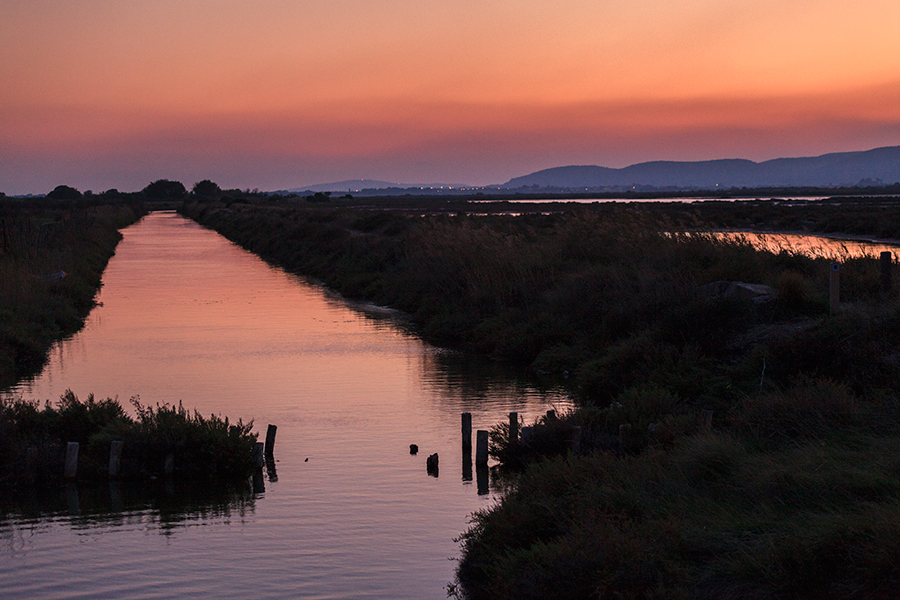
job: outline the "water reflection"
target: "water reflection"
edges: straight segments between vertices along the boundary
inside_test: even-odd
[[[795,234],[738,232],[722,232],[715,235],[727,239],[745,240],[757,248],[774,252],[786,251],[816,258],[821,257],[839,261],[851,258],[861,258],[866,257],[877,258],[881,252],[891,252],[895,262],[900,254],[900,247],[874,240],[862,239],[844,239]]]
[[[21,489],[7,490],[0,497],[0,537],[15,536],[17,530],[27,529],[36,534],[46,530],[39,523],[64,523],[74,531],[86,532],[113,531],[118,528],[139,525],[145,530],[155,530],[164,535],[171,535],[179,529],[207,521],[227,522],[233,518],[244,519],[254,513],[256,497],[249,481],[226,484],[178,482],[170,480],[158,480],[137,483],[112,480],[108,482],[70,483],[51,488],[27,486]]]
[[[143,404],[184,402],[186,409],[255,421],[261,441],[269,423],[278,425],[277,462],[266,462],[256,479],[232,495],[192,505],[178,487],[159,482],[142,496],[129,487],[89,489],[78,485],[74,495],[61,488],[26,520],[27,507],[41,505],[36,499],[19,500],[0,521],[0,539],[22,534],[22,525],[51,528],[56,534],[28,538],[31,551],[14,563],[0,558],[0,577],[18,597],[67,598],[76,590],[83,596],[151,598],[164,586],[166,596],[393,599],[446,598],[445,584],[452,579],[458,537],[467,527],[468,515],[490,505],[503,485],[502,475],[475,469],[460,451],[460,413],[470,412],[473,430],[488,430],[515,410],[528,422],[552,408],[565,408],[569,403],[564,390],[534,385],[497,363],[431,348],[406,330],[403,318],[393,311],[347,302],[327,290],[269,266],[216,234],[173,214],[153,214],[128,229],[104,276],[100,302],[83,331],[55,348],[44,374],[16,390],[27,398],[56,400],[68,387],[81,397],[140,397]],[[87,581],[66,560],[81,541],[92,544],[86,556],[100,569]],[[90,522],[93,533],[119,532],[117,536],[73,537],[69,524]],[[427,476],[426,458],[439,453],[443,477]],[[180,531],[172,545],[165,536],[146,536],[145,531]],[[266,500],[254,503],[255,495],[264,493]]]

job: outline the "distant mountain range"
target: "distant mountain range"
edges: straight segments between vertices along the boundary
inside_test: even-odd
[[[703,189],[754,187],[825,187],[887,185],[900,181],[900,145],[864,151],[826,154],[816,157],[775,159],[758,163],[742,159],[730,159],[690,162],[662,161],[645,162],[618,169],[598,166],[566,166],[547,169],[512,179],[499,187],[512,189],[531,187],[569,189],[619,189],[635,187],[644,188]]]

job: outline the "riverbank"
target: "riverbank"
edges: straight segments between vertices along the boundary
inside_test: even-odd
[[[66,203],[47,199],[4,199],[0,200],[0,241],[4,242],[0,256],[0,390],[41,371],[52,343],[79,331],[93,306],[103,271],[121,237],[119,230],[137,221],[145,212],[140,204],[121,201],[84,204],[74,201]]]
[[[788,251],[768,252],[711,235],[675,236],[671,212],[627,205],[529,215],[448,215],[234,202],[228,207],[210,203],[185,206],[187,215],[286,269],[318,278],[344,294],[405,310],[425,339],[518,362],[539,377],[566,376],[583,407],[553,423],[535,422],[530,446],[517,457],[504,446],[502,427],[494,435],[494,454],[527,467],[519,483],[495,509],[478,514],[465,536],[456,593],[466,598],[843,597],[853,589],[884,598],[897,591],[895,556],[876,550],[900,519],[892,432],[900,422],[900,380],[894,340],[900,339],[900,306],[895,295],[882,292],[878,262],[873,258],[847,258],[841,265],[841,305],[829,312],[828,285],[831,262]],[[719,280],[767,285],[774,292],[756,298],[726,293]],[[735,206],[735,227],[744,221],[745,206]],[[571,443],[575,426],[581,427],[577,446]],[[691,229],[703,231],[704,221],[696,218]]]

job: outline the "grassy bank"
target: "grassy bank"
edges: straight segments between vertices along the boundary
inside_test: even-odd
[[[104,204],[98,200],[89,203],[43,199],[5,199],[0,199],[0,222],[4,249],[0,254],[0,389],[6,388],[23,378],[37,374],[45,363],[49,348],[56,341],[74,333],[83,326],[84,321],[94,304],[103,271],[121,237],[118,230],[136,221],[144,213],[140,204],[117,201]]]
[[[493,453],[510,467],[525,469],[520,481],[495,509],[478,514],[462,540],[463,552],[453,593],[466,598],[763,598],[892,597],[900,593],[900,556],[884,548],[900,522],[896,436],[900,415],[898,352],[900,336],[900,300],[881,291],[876,258],[843,258],[841,266],[841,306],[831,315],[828,300],[830,260],[809,258],[791,251],[763,252],[739,240],[723,240],[703,230],[755,222],[817,224],[836,217],[832,205],[790,207],[782,204],[685,206],[604,205],[511,215],[436,211],[233,201],[228,207],[214,203],[187,205],[183,212],[274,263],[321,280],[342,293],[403,309],[426,340],[516,362],[538,377],[566,377],[581,405],[573,414],[534,423],[529,446],[509,445],[503,425],[493,431]],[[773,292],[764,297],[725,293],[721,281],[767,285]],[[867,209],[863,202],[843,222],[859,231]]]
[[[128,479],[145,479],[164,475],[166,460],[172,460],[172,476],[191,480],[215,478],[246,479],[253,471],[253,451],[258,435],[251,432],[252,423],[230,424],[228,419],[215,416],[205,417],[196,412],[191,413],[180,406],[143,406],[136,398],[131,401],[137,417],[131,417],[116,399],[95,400],[92,395],[82,402],[70,390],[54,405],[22,400],[0,400],[0,484],[51,484],[62,480],[67,443],[79,443],[78,479],[104,479],[108,477],[111,441],[123,441],[119,478]]]

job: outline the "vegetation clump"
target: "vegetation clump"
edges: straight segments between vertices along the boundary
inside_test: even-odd
[[[46,485],[61,480],[64,472],[63,466],[68,442],[79,442],[78,479],[104,479],[108,477],[111,441],[123,441],[119,478],[143,479],[165,475],[166,460],[172,460],[172,476],[190,480],[214,478],[230,479],[247,478],[253,471],[253,451],[258,435],[251,432],[253,423],[230,423],[227,417],[213,415],[205,417],[182,406],[159,405],[155,407],[142,405],[136,397],[130,400],[137,416],[131,417],[116,399],[97,400],[91,395],[83,401],[68,390],[54,406],[48,402],[41,406],[37,402],[18,399],[0,399],[0,482],[7,484],[33,483]]]

